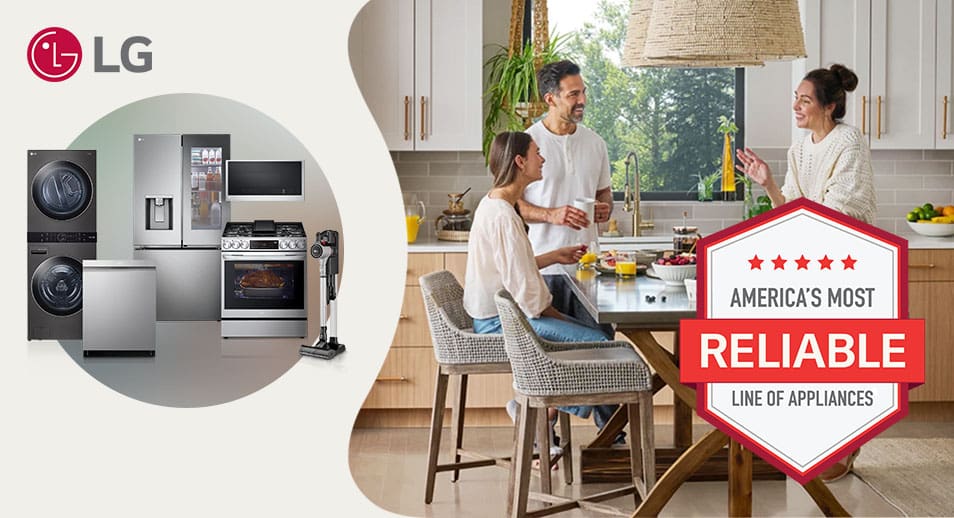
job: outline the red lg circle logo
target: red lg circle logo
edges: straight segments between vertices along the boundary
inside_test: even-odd
[[[42,79],[51,82],[59,82],[69,78],[77,71],[82,60],[82,50],[79,40],[68,30],[58,27],[49,27],[38,32],[29,43],[27,56],[30,67],[35,74]]]

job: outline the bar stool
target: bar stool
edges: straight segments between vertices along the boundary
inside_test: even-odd
[[[556,343],[543,340],[537,335],[507,290],[501,290],[494,296],[504,333],[505,347],[512,369],[519,410],[515,425],[518,431],[515,444],[508,499],[508,513],[514,517],[545,515],[578,507],[602,512],[617,511],[608,506],[595,503],[633,493],[637,504],[655,484],[655,461],[651,374],[647,365],[627,342]],[[538,417],[547,407],[607,404],[626,404],[630,426],[630,437],[640,439],[630,447],[632,485],[574,500],[547,495],[529,494],[529,476],[534,430]],[[526,510],[530,498],[554,505],[531,513]],[[547,445],[539,445],[542,452]]]
[[[452,482],[458,480],[460,470],[487,466],[510,467],[510,457],[497,458],[462,449],[468,375],[511,373],[511,367],[504,348],[503,335],[473,333],[473,320],[463,308],[463,289],[452,273],[445,270],[421,276],[420,283],[438,367],[429,442],[425,495],[425,503],[432,503],[437,472],[453,471]],[[439,453],[449,376],[459,376],[458,393],[452,403],[452,419],[451,428],[454,457],[453,463],[438,464]],[[561,413],[560,428],[566,442],[569,446],[569,416]],[[571,455],[567,453],[562,456],[571,484],[572,480]],[[542,472],[547,474],[545,492],[549,492],[549,467],[560,458],[556,457]],[[462,456],[472,460],[462,462]]]

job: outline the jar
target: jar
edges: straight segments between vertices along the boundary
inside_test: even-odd
[[[676,253],[683,253],[694,252],[697,240],[701,237],[698,231],[698,227],[684,226],[675,226],[673,229],[673,248]]]

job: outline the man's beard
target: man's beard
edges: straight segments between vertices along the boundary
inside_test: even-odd
[[[579,123],[583,120],[585,112],[583,104],[575,105],[568,115],[567,120],[574,123]],[[577,109],[580,109],[580,112],[577,112]]]

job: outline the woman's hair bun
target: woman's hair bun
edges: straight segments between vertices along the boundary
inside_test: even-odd
[[[858,84],[858,77],[853,71],[840,64],[834,64],[830,67],[830,71],[836,75],[839,79],[843,88],[847,93],[855,90]]]

